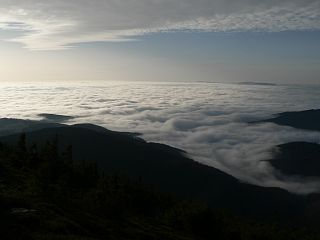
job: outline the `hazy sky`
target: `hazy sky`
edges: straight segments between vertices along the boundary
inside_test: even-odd
[[[49,1],[31,0],[0,0],[0,81],[76,81],[111,80],[186,81],[213,81],[218,82],[257,81],[283,83],[320,83],[320,0],[314,0],[191,0],[53,0]]]

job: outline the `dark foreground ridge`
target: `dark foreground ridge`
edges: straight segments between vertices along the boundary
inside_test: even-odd
[[[287,112],[281,113],[276,115],[276,117],[269,119],[255,122],[255,123],[270,122],[276,123],[276,124],[288,126],[300,129],[319,131],[320,131],[320,110],[318,109],[316,110],[309,110],[297,112]]]
[[[100,170],[108,174],[126,176],[136,179],[140,179],[147,184],[151,185],[162,191],[173,193],[186,198],[194,198],[203,200],[214,206],[231,208],[239,213],[250,214],[268,214],[275,211],[280,212],[285,215],[294,213],[293,209],[299,209],[300,205],[300,197],[289,193],[287,191],[275,188],[264,188],[242,183],[233,177],[215,168],[203,165],[187,157],[182,151],[163,144],[149,143],[140,138],[123,133],[118,133],[92,125],[85,124],[83,125],[79,124],[74,126],[66,126],[55,128],[51,128],[34,131],[26,134],[27,140],[30,148],[33,143],[39,146],[44,146],[47,140],[58,139],[59,149],[64,149],[69,146],[72,146],[72,153],[74,161],[79,161],[83,160],[95,162]],[[0,142],[14,145],[18,141],[20,134],[5,136],[0,138]],[[233,203],[235,202],[241,202],[241,206]],[[267,196],[268,201],[264,201]]]
[[[114,132],[91,124],[80,124],[72,126],[60,125],[56,127],[45,128],[29,131],[25,134],[16,134],[0,137],[0,239],[223,239],[319,239],[318,228],[320,199],[318,195],[298,196],[277,188],[265,188],[242,183],[233,177],[218,170],[198,163],[187,157],[183,151],[165,145],[147,142],[133,134]]]

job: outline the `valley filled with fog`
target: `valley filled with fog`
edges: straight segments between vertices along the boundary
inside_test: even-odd
[[[141,133],[143,138],[149,141],[164,143],[184,150],[193,158],[200,162],[220,169],[246,182],[264,186],[275,186],[287,189],[293,192],[304,193],[320,191],[320,179],[284,176],[271,167],[267,160],[271,159],[277,145],[289,142],[300,141],[320,143],[320,132],[302,130],[270,123],[263,123],[255,124],[250,122],[271,118],[273,114],[290,111],[298,111],[319,108],[320,86],[274,85],[203,83],[110,82],[108,83],[87,83],[47,84],[34,83],[24,84],[2,84],[0,88],[0,117],[39,120],[50,122],[59,122],[68,124],[81,123],[90,123],[100,125],[111,130]]]

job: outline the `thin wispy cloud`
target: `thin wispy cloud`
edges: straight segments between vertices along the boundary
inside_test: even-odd
[[[291,30],[320,30],[320,2],[316,0],[274,1],[238,0],[239,1],[205,0],[194,1],[188,0],[136,0],[132,1],[100,0],[72,0],[68,1],[56,0],[48,1],[30,0],[26,1],[18,0],[0,1],[0,29],[18,31],[19,36],[5,39],[23,44],[27,49],[44,50],[53,50],[69,48],[78,43],[104,41],[126,41],[136,39],[143,34],[171,31],[211,31],[215,32],[242,31],[262,31],[273,32]]]

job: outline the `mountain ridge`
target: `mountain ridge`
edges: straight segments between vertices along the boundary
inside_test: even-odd
[[[273,118],[252,122],[250,123],[262,123],[271,122],[280,125],[293,127],[299,129],[316,131],[320,131],[320,109],[309,109],[311,110],[300,111],[288,112],[284,112],[276,114],[275,114]]]
[[[212,206],[232,209],[240,213],[245,214],[262,215],[277,211],[284,215],[297,214],[303,207],[304,198],[281,189],[261,187],[239,182],[239,180],[217,169],[199,163],[187,157],[184,152],[178,151],[174,148],[161,144],[147,142],[139,140],[135,137],[121,134],[117,135],[114,131],[98,132],[90,129],[80,128],[76,126],[63,126],[63,127],[43,129],[26,133],[27,142],[31,145],[34,143],[39,145],[44,144],[47,140],[57,138],[59,142],[59,149],[72,145],[74,159],[78,161],[85,160],[95,161],[104,172],[111,174],[127,175],[133,178],[138,178],[162,191],[174,193],[184,197],[190,198],[201,199],[208,202]],[[19,138],[19,134],[1,137],[0,141],[9,144],[16,144]],[[235,202],[241,202],[241,205],[235,204]]]

